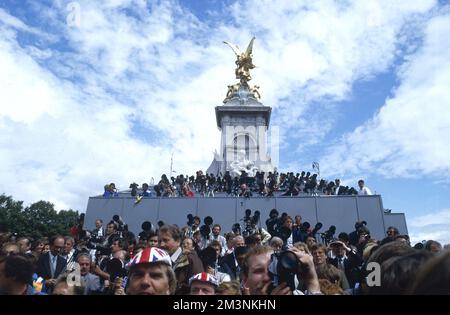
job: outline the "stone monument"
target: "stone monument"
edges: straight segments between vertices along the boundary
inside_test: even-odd
[[[254,68],[252,57],[253,43],[255,38],[253,37],[248,46],[245,52],[241,52],[238,47],[227,42],[223,42],[231,47],[237,57],[236,64],[235,75],[239,82],[228,86],[228,91],[222,105],[215,108],[217,126],[221,132],[221,145],[220,152],[214,154],[214,159],[207,171],[208,174],[220,175],[228,171],[234,176],[241,175],[240,171],[245,170],[249,176],[254,176],[257,170],[267,173],[274,170],[270,158],[267,154],[267,131],[270,123],[271,107],[263,105],[260,101],[259,85],[250,86],[248,82],[251,80],[250,70]]]

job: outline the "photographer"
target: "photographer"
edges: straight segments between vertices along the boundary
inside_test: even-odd
[[[279,217],[278,219],[279,213],[276,209],[272,209],[270,212],[269,217],[270,218],[266,220],[267,231],[273,236],[276,236],[278,228],[280,224],[281,223]]]
[[[239,194],[240,197],[248,198],[252,197],[252,193],[248,185],[244,183],[240,185],[240,190],[241,190]]]
[[[307,228],[303,225],[302,221],[302,217],[300,215],[296,215],[295,218],[295,222],[293,225],[292,231],[293,243],[301,242],[305,242],[308,235],[308,233]]]
[[[117,227],[113,220],[107,225],[105,233],[105,237],[91,237],[91,238],[88,243],[88,248],[93,249],[100,251],[101,255],[106,255],[106,256],[110,254],[110,249],[114,238],[118,236]]]
[[[257,171],[255,176],[256,180],[256,184],[258,187],[258,193],[263,196],[266,193],[265,189],[264,172],[261,172]]]
[[[212,229],[212,235],[209,236],[208,241],[206,245],[208,246],[212,243],[211,242],[215,240],[219,242],[221,246],[221,251],[220,255],[222,256],[225,255],[226,248],[227,243],[225,237],[224,238],[221,234],[220,236],[221,228],[222,227],[218,224],[214,224],[213,228]]]
[[[277,187],[275,186],[277,185],[276,176],[270,172],[269,171],[268,180],[268,184],[267,191],[268,189],[267,196],[268,197],[273,197],[274,193]]]
[[[274,287],[273,277],[269,271],[269,266],[272,262],[272,256],[273,252],[270,247],[263,246],[259,246],[249,251],[244,260],[242,273],[243,279],[244,293],[251,295],[293,295],[293,290],[284,282]],[[320,294],[320,289],[317,276],[311,256],[301,251],[294,247],[290,251],[290,256],[296,261],[297,265],[295,271],[296,276],[303,281],[307,289],[308,294]],[[303,294],[297,290],[295,290],[297,294]]]
[[[147,183],[143,183],[142,186],[142,194],[140,194],[140,196],[145,197],[152,197],[152,193],[149,189],[149,185]]]
[[[95,222],[95,228],[91,233],[90,242],[94,244],[98,244],[103,242],[104,240],[105,234],[106,236],[105,230],[103,227],[103,220],[102,220],[98,218]]]
[[[126,244],[125,240],[121,238],[117,235],[116,235],[112,238],[109,252],[110,254],[102,259],[95,268],[94,273],[100,277],[102,283],[103,283],[107,280],[109,281],[111,277],[110,271],[109,273],[108,271],[108,264],[112,259],[113,261],[115,254],[126,249]]]
[[[282,222],[282,226],[276,232],[276,236],[280,237],[283,241],[284,245],[283,246],[284,249],[288,249],[292,248],[293,244],[293,237],[292,232],[293,222],[291,217],[289,216],[284,217],[284,218]]]

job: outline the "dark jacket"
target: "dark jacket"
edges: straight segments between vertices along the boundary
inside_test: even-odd
[[[230,276],[232,281],[233,280],[237,280],[239,276],[238,272],[239,272],[235,262],[235,258],[234,253],[233,253],[226,255],[220,260],[219,264],[224,272],[228,273]]]
[[[177,287],[175,293],[177,295],[186,295],[190,293],[189,284],[189,279],[193,276],[199,273],[204,272],[203,264],[195,251],[188,253],[182,253],[173,265],[173,269],[177,280]]]
[[[345,274],[349,283],[350,287],[354,287],[356,283],[361,281],[361,272],[360,267],[362,266],[363,262],[363,261],[360,256],[352,251],[348,253],[347,254],[347,258],[344,262],[344,266]],[[338,259],[337,257],[329,260],[329,263],[338,268]]]
[[[53,277],[52,278],[50,263],[50,254],[48,251],[48,253],[41,255],[37,263],[37,268],[36,273],[45,280],[51,279],[55,279],[66,270],[67,260],[62,257],[58,255],[56,264],[55,273]]]

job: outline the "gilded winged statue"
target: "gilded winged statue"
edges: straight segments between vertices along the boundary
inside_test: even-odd
[[[245,52],[241,52],[238,46],[232,44],[225,41],[223,42],[226,44],[233,50],[237,57],[236,63],[237,67],[235,71],[236,79],[239,79],[241,84],[249,85],[247,82],[251,80],[250,69],[256,68],[252,61],[252,54],[253,44],[255,37],[253,37],[250,42]]]

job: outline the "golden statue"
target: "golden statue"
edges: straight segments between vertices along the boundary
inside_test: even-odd
[[[252,52],[253,44],[255,37],[253,37],[250,42],[245,52],[243,54],[237,46],[224,41],[225,44],[229,45],[237,57],[236,63],[237,67],[235,71],[236,79],[239,79],[241,84],[249,85],[247,82],[251,80],[250,69],[256,68],[252,61]]]
[[[234,84],[228,86],[228,91],[224,103],[228,101],[234,94],[238,93],[241,86],[246,87],[251,94],[257,99],[260,100],[259,86],[250,87],[247,82],[251,80],[250,70],[256,68],[252,61],[252,55],[253,43],[256,37],[253,37],[250,42],[245,52],[241,52],[237,46],[225,41],[223,42],[231,48],[236,55],[238,59],[234,62],[237,66],[235,71],[236,79],[239,79],[239,83]]]

